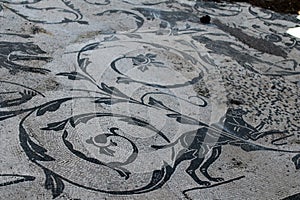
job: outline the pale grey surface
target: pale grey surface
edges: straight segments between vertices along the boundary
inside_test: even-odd
[[[299,61],[300,40],[285,33],[288,28],[297,26],[296,16],[281,15],[242,4],[221,4],[186,1],[177,2],[149,1],[104,1],[61,0],[21,1],[0,1],[0,44],[0,107],[1,142],[0,161],[0,199],[111,199],[280,199],[300,192],[299,170],[300,162],[299,132],[300,128],[299,95]],[[175,166],[181,155],[193,150],[196,158],[208,159],[214,147],[222,147],[222,153],[209,169],[211,176],[225,178],[220,182],[209,181],[212,187],[182,192],[200,186],[186,172],[192,159],[188,159]],[[166,172],[166,184],[156,183],[150,191],[142,190],[142,194],[114,195],[103,192],[128,191],[146,186],[159,170]],[[222,118],[230,109],[247,111],[242,117],[248,124],[243,126],[237,119],[234,126],[222,132],[222,127],[234,122]],[[249,129],[257,126],[263,121],[261,132],[273,130],[277,132],[254,141],[247,136],[254,136],[255,131],[245,133],[245,126]],[[240,145],[248,143],[256,147],[260,145],[274,150],[245,151]],[[211,129],[201,142],[193,133],[207,126]],[[211,24],[201,24],[199,18],[207,14],[213,19]],[[128,179],[120,176],[117,170],[130,172]],[[224,145],[218,141],[223,137],[234,145]],[[196,173],[202,181],[208,181],[197,168]],[[82,115],[88,116],[85,121],[75,121]],[[171,143],[167,147],[156,150],[153,146],[162,146]],[[187,132],[192,136],[178,141]],[[36,68],[50,70],[44,71],[32,72]],[[179,120],[187,116],[190,121]],[[35,67],[28,71],[25,66]],[[16,71],[17,64],[23,65]],[[192,142],[197,142],[196,150]],[[295,152],[278,152],[283,150]],[[22,55],[31,56],[26,59]]]

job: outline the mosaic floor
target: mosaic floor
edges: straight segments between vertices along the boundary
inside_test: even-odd
[[[191,200],[222,199],[300,199],[300,53],[300,39],[285,33],[289,29],[300,25],[296,16],[279,14],[243,3],[235,4],[195,1],[150,0],[146,1],[130,0],[0,0],[0,126],[1,130],[0,151],[0,199],[56,199],[60,200],[91,199],[186,199]]]

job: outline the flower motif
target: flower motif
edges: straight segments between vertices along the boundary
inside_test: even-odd
[[[99,153],[102,154],[108,155],[113,157],[115,152],[115,151],[108,148],[111,146],[117,146],[117,143],[113,142],[112,140],[108,140],[108,136],[109,137],[112,135],[110,134],[101,134],[94,137],[91,137],[87,140],[85,141],[89,144],[91,144],[99,148]]]
[[[139,54],[139,55],[133,58],[132,59],[133,64],[134,66],[138,66],[138,69],[143,72],[144,72],[149,69],[149,67],[148,69],[149,64],[154,64],[154,66],[158,67],[162,67],[162,65],[165,65],[161,62],[154,61],[156,60],[154,59],[158,56],[157,55],[149,53],[145,55],[141,54]]]

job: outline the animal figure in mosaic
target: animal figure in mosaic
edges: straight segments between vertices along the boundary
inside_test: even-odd
[[[252,151],[264,150],[268,151],[287,152],[294,153],[296,152],[276,149],[266,147],[250,142],[249,139],[254,141],[267,135],[283,133],[279,131],[272,131],[260,132],[264,124],[263,121],[258,127],[254,127],[244,121],[242,117],[245,112],[240,109],[233,109],[229,108],[224,117],[221,118],[220,123],[213,124],[209,126],[201,128],[195,131],[188,132],[184,134],[172,143],[165,145],[153,145],[152,147],[156,149],[171,148],[180,143],[184,148],[178,153],[173,166],[166,166],[165,170],[168,172],[162,179],[165,181],[160,181],[160,184],[164,183],[170,178],[171,172],[174,172],[176,167],[183,161],[190,160],[190,164],[186,171],[198,184],[210,186],[211,182],[200,180],[195,171],[198,170],[210,181],[216,182],[223,181],[223,178],[209,176],[208,169],[219,157],[223,146],[228,144],[240,147],[247,152]],[[219,124],[223,124],[222,128]],[[207,154],[209,156],[206,160]]]
[[[249,124],[243,119],[244,111],[240,109],[235,109],[229,108],[224,117],[222,117],[219,123],[212,124],[211,126],[205,126],[194,131],[190,131],[185,133],[173,142],[165,145],[152,145],[151,147],[159,151],[160,149],[173,148],[179,144],[183,147],[177,154],[172,165],[166,163],[161,169],[153,171],[151,181],[145,186],[139,189],[124,191],[101,191],[113,194],[138,194],[152,191],[161,187],[169,180],[179,165],[184,161],[189,161],[190,163],[185,172],[197,183],[209,187],[212,183],[210,182],[222,182],[225,180],[220,177],[212,177],[208,171],[209,167],[220,157],[222,150],[222,146],[227,145],[237,146],[247,152],[254,151],[270,151],[292,153],[299,153],[299,151],[293,151],[277,149],[263,146],[251,141],[257,140],[267,135],[278,134],[284,134],[284,132],[274,130],[264,132],[260,131],[264,125],[264,121],[256,127],[254,127]],[[208,181],[200,179],[196,173],[198,169]],[[223,124],[222,128],[219,124]]]

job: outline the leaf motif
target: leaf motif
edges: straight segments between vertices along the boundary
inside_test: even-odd
[[[83,115],[73,117],[70,119],[70,123],[72,127],[77,127],[75,126],[81,123],[86,123],[90,120],[96,117],[96,115],[94,114],[89,115],[91,116],[85,116],[87,115],[83,116]]]
[[[35,115],[40,116],[46,113],[47,112],[51,112],[55,111],[60,108],[61,104],[67,101],[73,99],[71,98],[63,98],[65,99],[61,99],[50,102],[43,105],[37,110],[37,114]]]
[[[59,196],[59,195],[63,193],[65,187],[63,182],[62,179],[51,171],[46,169],[44,169],[44,171],[46,178],[45,183],[45,187],[47,190],[51,190],[53,198],[54,199]]]
[[[128,100],[124,99],[126,100],[122,99],[118,99],[107,97],[102,97],[104,98],[100,98],[94,101],[94,103],[100,103],[100,104],[102,103],[108,105],[112,105],[117,103],[128,102]]]
[[[19,129],[19,135],[20,143],[24,151],[30,160],[49,161],[54,161],[55,159],[50,156],[44,153],[48,152],[47,151],[46,149],[40,146],[31,140],[25,129],[22,124],[20,124]]]
[[[75,116],[71,118],[70,119],[70,123],[72,127],[74,127],[79,124],[82,123],[86,123],[90,120],[96,117],[108,116],[112,116],[114,114],[110,113],[100,113],[102,114],[96,113],[87,113],[89,114],[84,114]]]
[[[29,110],[18,110],[16,111],[1,111],[0,114],[0,121],[2,121],[9,118],[14,117],[27,111]]]
[[[115,82],[119,83],[128,84],[132,82],[135,82],[131,79],[126,77],[117,77],[117,81]]]
[[[133,117],[124,117],[126,118],[121,118],[118,120],[123,121],[131,125],[135,125],[143,127],[151,126],[150,125],[148,122],[144,121],[141,120]]]
[[[144,23],[144,19],[136,15],[134,17],[136,20],[137,27],[140,28]]]
[[[172,110],[166,106],[162,103],[162,101],[157,100],[152,97],[150,97],[149,100],[148,104],[153,106],[157,106],[156,107],[168,110]]]
[[[121,97],[130,99],[129,98],[129,97],[116,88],[114,87],[110,87],[104,83],[101,83],[102,90],[107,93],[113,95],[114,95]]]
[[[142,72],[144,72],[150,69],[146,66],[142,66],[144,65],[140,66],[136,69],[138,69]]]
[[[86,58],[82,58],[78,60],[78,64],[80,68],[81,67],[83,66],[85,61],[86,61]]]
[[[262,150],[260,147],[254,144],[248,143],[244,143],[240,144],[241,149],[242,149],[247,152],[255,151]]]
[[[147,185],[153,186],[151,185],[156,185],[158,183],[162,180],[163,180],[166,175],[166,169],[164,165],[160,170],[155,170],[153,171],[151,180],[149,184]]]
[[[163,68],[167,68],[166,65],[165,67],[163,62],[159,62],[155,61],[157,62],[152,62],[153,65],[157,67]]]
[[[75,71],[71,72],[68,73],[68,72],[59,73],[55,75],[62,76],[66,76],[69,78],[67,79],[74,80],[89,80],[89,78],[84,75],[79,73]]]
[[[41,128],[41,130],[50,130],[59,131],[64,129],[66,125],[69,120],[70,119],[65,119],[67,120],[51,123],[47,124],[47,127]]]
[[[88,45],[86,45],[86,46],[82,48],[80,52],[88,51],[96,49],[99,45],[101,43],[98,42],[94,42],[96,43],[92,43]]]
[[[28,181],[34,181],[35,179],[35,177],[27,175],[10,174],[0,174],[0,177],[5,177],[5,182],[2,182],[1,180],[0,187],[20,183]],[[9,177],[9,181],[7,180],[8,178],[6,177]]]
[[[20,105],[27,102],[33,98],[37,93],[33,92],[35,91],[28,90],[24,90],[24,92],[19,92],[19,96],[20,95],[22,96],[17,98],[4,100],[0,102],[0,107],[8,107]]]
[[[151,145],[151,148],[154,148],[156,150],[163,149],[167,147],[169,147],[169,145]],[[172,149],[172,159],[174,155],[173,154],[173,146]]]
[[[87,66],[91,63],[88,58],[81,58],[83,59],[79,59],[78,64],[81,69],[86,73],[87,73],[86,70]]]
[[[208,125],[204,123],[190,117],[180,114],[167,114],[168,117],[172,118],[176,118],[176,121],[183,124],[197,125],[202,126],[208,127]]]
[[[147,57],[150,59],[153,59],[157,57],[157,55],[151,53],[147,53],[146,56]]]

